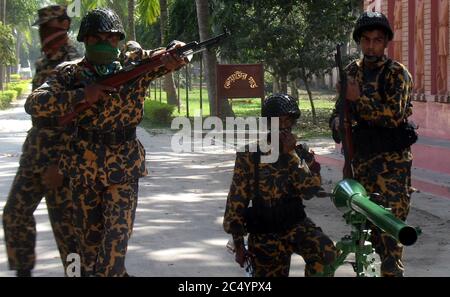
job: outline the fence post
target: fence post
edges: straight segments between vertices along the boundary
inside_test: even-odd
[[[181,109],[180,92],[180,71],[177,71],[177,81],[178,85],[177,88],[178,86],[177,98],[178,100],[177,99],[178,107],[178,112],[179,114]]]
[[[161,104],[162,101],[162,80],[160,77],[159,82],[159,100]]]
[[[203,79],[202,81],[203,75],[203,63],[201,58],[200,61],[200,114],[202,118],[203,116],[203,104],[202,89]]]
[[[186,72],[186,114],[189,119],[189,72],[188,65],[185,66]]]

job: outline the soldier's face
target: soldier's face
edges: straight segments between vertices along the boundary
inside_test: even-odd
[[[100,42],[106,41],[110,43],[112,47],[118,48],[118,47],[120,40],[120,34],[114,33],[95,33],[97,34],[90,35],[86,37],[86,44],[89,45],[94,45]]]
[[[59,28],[65,30],[69,30],[70,26],[70,24],[69,20],[65,19],[62,20],[58,19],[53,19],[44,24],[46,26],[54,28]]]
[[[295,123],[295,121],[292,117],[288,116],[283,116],[279,117],[279,125],[280,131],[283,131],[290,132]]]
[[[385,48],[387,47],[388,41],[386,34],[381,30],[376,30],[369,31],[364,31],[361,36],[360,43],[361,49],[364,55],[380,57],[384,55]]]

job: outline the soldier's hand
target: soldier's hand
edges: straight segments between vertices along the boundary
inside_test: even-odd
[[[357,101],[360,97],[360,90],[359,85],[355,80],[354,78],[350,77],[348,78],[346,94],[346,99],[353,102]]]
[[[234,247],[236,248],[235,257],[235,261],[243,268],[245,263],[246,255],[246,249],[244,245],[244,244]]]
[[[84,88],[85,98],[87,102],[91,105],[96,103],[103,96],[110,94],[118,91],[113,87],[103,85],[95,83],[89,85]]]
[[[294,135],[290,132],[284,131],[280,131],[280,137],[281,149],[283,154],[286,154],[290,152],[295,149],[296,145],[296,139]]]
[[[236,248],[235,260],[240,266],[240,267],[244,268],[246,260],[249,258],[251,258],[255,257],[255,255],[246,249],[244,243],[237,245]]]
[[[187,64],[190,61],[186,58],[182,58],[174,54],[172,54],[168,52],[166,52],[166,53],[162,55],[161,59],[164,64],[165,68],[169,70],[169,71],[173,71],[178,69]],[[185,43],[178,41],[173,41],[166,50],[172,50],[172,49],[181,47],[185,45]]]
[[[49,165],[42,175],[42,182],[45,187],[50,190],[52,190],[62,186],[63,182],[63,175],[59,173],[57,165]]]
[[[339,131],[339,121],[340,121],[339,117],[335,117],[332,122],[331,127],[332,125],[332,130],[337,131]]]

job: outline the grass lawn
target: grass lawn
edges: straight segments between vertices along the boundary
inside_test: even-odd
[[[303,90],[300,90],[300,107],[302,114],[300,120],[294,130],[301,138],[324,137],[329,137],[331,134],[328,128],[328,119],[334,106],[334,93],[326,91],[313,91],[313,96],[317,119],[317,125],[313,125],[311,108],[307,93]],[[237,118],[238,117],[260,116],[261,99],[232,99],[230,103]],[[189,117],[200,116],[200,89],[194,89],[189,91]],[[179,112],[176,106],[173,116],[175,117],[187,115],[186,110],[187,103],[186,100],[186,90],[181,88],[180,97],[181,104]],[[202,116],[206,117],[210,115],[209,108],[209,103],[207,98],[208,94],[205,87],[202,92],[203,100]],[[151,123],[146,119],[143,123],[144,127],[149,128],[163,128],[168,125],[159,125]],[[159,90],[157,90],[155,98],[155,90],[153,87],[147,100],[160,100]],[[163,91],[161,94],[161,101],[166,103],[166,95]]]

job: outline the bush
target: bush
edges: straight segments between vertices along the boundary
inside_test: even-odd
[[[12,82],[14,83],[9,83],[7,87],[7,90],[15,90],[17,93],[17,98],[21,96],[21,95],[25,93],[25,92],[29,87],[29,83],[27,82]]]
[[[161,103],[157,101],[146,100],[144,108],[144,118],[155,124],[159,124],[170,125],[173,117],[172,115],[175,109],[175,106],[164,103]]]
[[[21,77],[20,78],[20,74],[11,74],[10,77],[11,81],[20,81]]]
[[[17,92],[14,90],[6,90],[8,91],[0,92],[0,109],[5,109],[9,107],[12,100],[16,99],[17,97]]]

